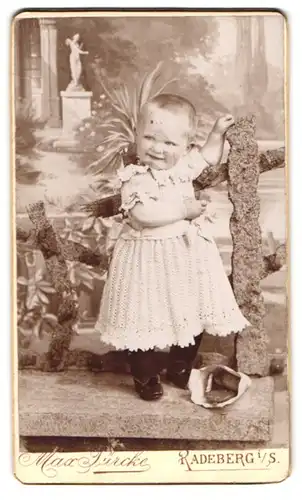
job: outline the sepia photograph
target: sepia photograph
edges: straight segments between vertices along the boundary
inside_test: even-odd
[[[201,11],[22,11],[13,18],[11,28],[13,238],[14,242],[13,269],[14,302],[13,313],[15,474],[24,483],[132,482],[136,483],[235,482],[280,481],[289,475],[290,421],[288,376],[289,326],[287,188],[287,70],[286,19],[279,11]]]

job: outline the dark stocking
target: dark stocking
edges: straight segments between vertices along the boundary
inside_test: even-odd
[[[178,387],[182,388],[186,388],[190,375],[193,365],[195,359],[202,339],[202,334],[195,337],[195,341],[193,345],[190,345],[186,347],[176,346],[172,346],[170,350],[169,357],[168,367],[167,372],[167,379],[171,382]]]

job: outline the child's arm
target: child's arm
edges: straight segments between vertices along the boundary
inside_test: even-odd
[[[204,204],[198,200],[192,199],[187,199],[177,203],[170,203],[150,200],[146,203],[137,203],[130,212],[130,220],[131,220],[143,227],[160,227],[182,220],[190,220],[199,216],[205,209]]]
[[[134,207],[130,212],[130,219],[137,223],[143,227],[159,227],[167,225],[177,221],[184,220],[186,216],[186,211],[185,204],[170,204],[152,200],[148,200],[148,203],[137,203]]]
[[[231,115],[227,115],[218,119],[215,123],[209,135],[205,144],[201,148],[201,152],[204,159],[209,165],[216,165],[220,163],[222,157],[225,139],[225,134],[228,129],[234,124],[234,120]]]

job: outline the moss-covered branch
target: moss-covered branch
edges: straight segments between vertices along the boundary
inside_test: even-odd
[[[269,275],[275,272],[280,270],[286,263],[286,246],[287,245],[283,244],[276,249],[276,252],[270,255],[264,256],[263,261],[263,267],[261,275],[261,279],[265,278]]]
[[[46,370],[58,370],[63,369],[73,333],[73,327],[77,320],[78,314],[78,299],[68,276],[68,272],[66,260],[77,260],[96,265],[107,265],[107,257],[96,254],[76,243],[62,241],[57,235],[46,215],[43,201],[28,206],[28,215],[34,227],[34,235],[32,231],[27,233],[18,230],[17,235],[21,236],[22,240],[26,241],[30,238],[34,238],[36,244],[36,248],[42,252],[52,285],[56,291],[59,306],[56,314],[58,319],[57,325],[53,328],[52,337],[43,368]]]
[[[73,261],[77,261],[92,266],[97,266],[101,269],[105,270],[108,266],[108,259],[105,255],[95,251],[93,251],[76,242],[71,241],[67,241],[61,238],[56,234],[55,238],[58,245],[60,255],[66,260]],[[18,242],[26,244],[31,248],[35,250],[41,250],[45,258],[48,258],[48,255],[51,255],[51,249],[48,240],[45,242],[41,235],[37,238],[34,230],[28,231],[24,230],[20,227],[17,226],[16,231],[16,238]]]
[[[236,355],[238,370],[251,375],[267,375],[269,370],[269,362],[267,345],[269,341],[264,326],[265,306],[260,284],[263,276],[263,259],[260,222],[260,201],[258,193],[258,187],[260,171],[260,158],[257,142],[255,138],[256,126],[255,116],[248,118],[241,118],[227,133],[227,139],[230,145],[230,150],[228,158],[228,197],[234,207],[230,219],[230,230],[233,244],[232,261],[232,271],[231,282],[236,300],[244,316],[250,322],[251,326],[238,335],[236,345]],[[273,163],[271,154],[267,161]],[[267,262],[273,260],[268,258]]]

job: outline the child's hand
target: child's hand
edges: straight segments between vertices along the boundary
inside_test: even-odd
[[[232,115],[228,114],[216,120],[213,130],[215,132],[221,135],[224,135],[231,126],[235,123],[234,119]]]
[[[187,211],[186,218],[188,220],[192,220],[198,217],[203,213],[205,212],[207,206],[207,202],[204,200],[201,201],[194,198],[185,198],[184,201],[186,208],[186,213]]]

